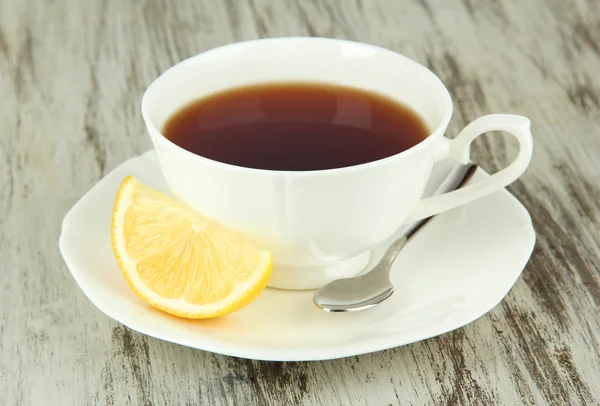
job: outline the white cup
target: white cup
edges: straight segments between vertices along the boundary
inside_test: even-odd
[[[274,269],[269,286],[286,289],[315,289],[332,280],[358,274],[369,260],[371,250],[393,235],[403,223],[427,217],[467,203],[501,189],[518,178],[528,166],[532,153],[532,139],[529,119],[520,116],[497,114],[481,117],[470,123],[453,141],[444,137],[453,109],[450,95],[438,77],[426,68],[399,54],[374,46],[341,40],[318,38],[279,38],[238,43],[214,49],[187,59],[164,72],[147,90],[142,101],[142,113],[170,190],[175,196],[206,216],[246,234],[261,247],[273,251]],[[289,81],[330,83],[365,89],[382,94],[411,107],[424,119],[431,133],[424,141],[403,152],[384,159],[356,166],[305,172],[261,170],[234,166],[214,161],[192,153],[174,144],[160,134],[165,122],[178,109],[194,100],[228,88],[259,83]],[[481,181],[444,195],[419,200],[435,162],[446,158],[467,164],[471,142],[479,135],[492,130],[506,131],[520,142],[519,154],[508,167]]]

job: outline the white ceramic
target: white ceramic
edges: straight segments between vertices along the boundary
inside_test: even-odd
[[[269,286],[290,289],[316,288],[334,279],[359,273],[369,259],[371,250],[395,233],[403,223],[453,208],[501,189],[519,177],[528,165],[533,150],[528,118],[510,115],[490,115],[475,120],[452,141],[443,137],[453,111],[450,95],[439,79],[426,68],[399,54],[372,45],[322,38],[280,38],[239,43],[215,49],[193,57],[169,69],[148,88],[142,102],[142,112],[169,188],[175,196],[205,215],[242,232],[273,252],[275,268]],[[424,118],[432,133],[427,139],[407,151],[385,159],[357,166],[330,170],[305,172],[271,171],[243,168],[212,161],[189,152],[168,141],[160,132],[167,118],[178,109],[193,100],[230,87],[258,83],[287,81],[332,83],[367,89],[382,94],[410,106]],[[470,142],[479,135],[492,130],[507,131],[520,142],[520,153],[511,165],[481,182],[441,196],[419,201],[434,163],[443,159],[452,159],[464,163],[468,162]],[[339,105],[337,114],[345,115],[344,106]]]
[[[397,290],[389,300],[368,311],[351,313],[325,313],[312,304],[313,291],[287,291],[267,288],[255,301],[241,311],[219,319],[192,321],[174,317],[148,306],[138,298],[128,286],[113,256],[110,239],[110,222],[113,203],[118,187],[125,176],[134,175],[150,186],[166,192],[167,187],[153,151],[125,162],[92,188],[69,212],[64,219],[59,244],[63,258],[85,295],[105,314],[139,332],[168,341],[208,351],[247,358],[269,360],[317,360],[344,357],[391,348],[445,333],[469,323],[493,308],[506,294],[517,279],[531,254],[536,239],[528,211],[504,189],[462,207],[439,215],[401,252],[392,269],[392,282]],[[443,166],[439,163],[426,190],[433,191],[445,174]],[[476,180],[490,179],[482,172],[478,172]],[[376,250],[373,260],[384,250],[385,244]]]

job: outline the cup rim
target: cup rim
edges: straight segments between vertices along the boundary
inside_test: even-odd
[[[173,65],[163,72],[147,87],[142,98],[141,107],[142,116],[152,138],[160,141],[195,159],[217,167],[234,171],[239,171],[278,175],[301,176],[327,174],[337,174],[367,169],[387,164],[410,154],[425,147],[444,134],[442,129],[447,127],[453,113],[453,103],[448,90],[439,77],[427,67],[401,54],[379,46],[355,41],[321,37],[307,37],[298,36],[294,37],[285,37],[258,39],[237,42],[216,47],[202,52],[185,59]],[[176,144],[163,135],[151,119],[148,110],[148,95],[154,86],[171,71],[179,68],[207,55],[218,52],[223,52],[230,49],[255,43],[276,42],[288,42],[291,41],[300,41],[345,43],[372,49],[405,59],[409,64],[415,65],[421,69],[425,70],[431,75],[431,79],[441,86],[447,109],[438,125],[434,128],[429,130],[429,134],[424,140],[405,150],[385,158],[357,165],[335,168],[305,171],[274,170],[245,167],[226,163],[207,158],[192,152]]]

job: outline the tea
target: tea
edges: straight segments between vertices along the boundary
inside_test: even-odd
[[[423,141],[428,136],[429,131],[422,119],[408,107],[381,95],[355,88],[316,83],[269,83],[229,89],[192,102],[178,111],[168,120],[163,129],[164,136],[181,147],[198,155],[217,161],[237,166],[260,169],[291,171],[305,171],[331,169],[358,165],[382,159],[400,153]]]

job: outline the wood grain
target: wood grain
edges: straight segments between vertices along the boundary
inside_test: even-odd
[[[0,0],[0,394],[5,405],[176,405],[322,404],[417,405],[600,405],[600,165],[600,2],[593,0],[400,1],[342,0],[271,1],[261,0],[117,1],[24,1]],[[453,94],[456,110],[449,132],[455,135],[468,121],[489,112],[518,113],[532,118],[536,149],[530,170],[509,188],[531,211],[539,241],[523,275],[504,301],[487,315],[462,329],[419,343],[374,354],[326,362],[302,363],[255,362],[202,352],[143,336],[105,317],[83,296],[62,261],[56,247],[61,219],[74,202],[114,166],[150,147],[138,110],[143,90],[160,72],[184,58],[216,46],[246,39],[296,35],[324,36],[357,40],[390,48],[427,65],[440,76]],[[491,172],[500,168],[516,153],[512,140],[492,133],[475,144],[473,157]]]

